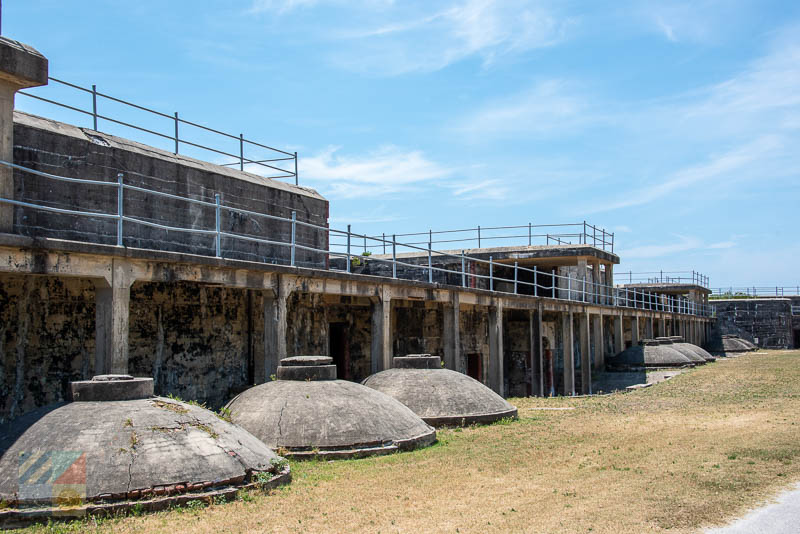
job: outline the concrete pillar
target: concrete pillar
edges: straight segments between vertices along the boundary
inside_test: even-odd
[[[623,317],[620,313],[620,315],[614,315],[614,355],[618,354],[623,351],[625,347],[624,342]]]
[[[591,387],[591,356],[590,333],[590,317],[588,313],[584,311],[579,314],[579,344],[581,367],[581,379],[580,390],[582,394],[589,394]]]
[[[272,375],[276,374],[279,363],[277,346],[278,300],[274,292],[265,293],[261,313],[263,313],[264,323],[264,337],[263,354],[256,355],[254,366],[254,383],[259,384],[268,381]]]
[[[575,395],[574,357],[573,350],[573,314],[571,310],[562,314],[562,340],[564,367],[563,371],[564,375],[564,395]]]
[[[654,337],[653,324],[653,318],[648,316],[645,320],[645,338],[648,339],[653,339]]]
[[[663,315],[660,319],[659,324],[659,336],[668,336],[669,334],[667,331],[666,323],[666,319]]]
[[[392,368],[393,346],[393,336],[391,314],[392,305],[391,298],[391,293],[388,288],[384,286],[380,291],[380,296],[374,300],[372,310],[371,369],[373,373]]]
[[[602,314],[597,314],[592,317],[593,322],[592,327],[592,331],[593,343],[595,352],[594,369],[601,370],[604,368],[605,354],[604,331],[603,318]]]
[[[460,311],[459,294],[456,290],[451,293],[451,300],[450,304],[445,306],[443,312],[443,340],[444,364],[447,369],[456,370],[462,372],[461,368],[460,333]]]
[[[4,37],[0,37],[0,160],[13,164],[13,114],[15,93],[20,89],[45,85],[48,81],[48,60],[37,51],[29,46]],[[0,165],[0,198],[13,199],[14,191],[13,170],[5,165]],[[13,229],[13,220],[14,206],[0,202],[0,233],[11,233]]]
[[[639,343],[639,317],[635,314],[631,319],[631,340],[632,346],[637,346]]]
[[[489,387],[493,389],[498,395],[505,397],[504,379],[503,375],[504,367],[503,336],[503,302],[499,299],[489,310]]]
[[[535,359],[532,363],[538,370],[537,394],[540,396],[545,396],[544,385],[544,363],[542,339],[542,303],[540,302],[538,308],[535,312],[531,311],[531,350],[535,352]]]
[[[583,258],[579,258],[577,262],[577,280],[573,281],[575,282],[573,297],[570,299],[574,300],[589,301],[590,285],[587,279],[587,268],[588,264],[587,260]],[[586,295],[583,294],[584,287],[586,290]]]
[[[130,289],[135,279],[129,265],[124,262],[113,258],[109,275],[105,278],[95,281],[96,295],[96,337],[95,374],[128,374],[129,343],[128,345],[129,325]]]

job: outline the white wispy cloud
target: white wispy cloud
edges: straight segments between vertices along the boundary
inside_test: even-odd
[[[541,1],[523,0],[461,0],[432,13],[428,4],[422,4],[421,8],[408,7],[392,10],[388,20],[371,28],[339,31],[337,36],[346,42],[344,48],[333,53],[332,58],[335,63],[348,69],[378,75],[397,75],[416,72],[432,72],[471,57],[478,57],[486,67],[501,57],[555,45],[563,41],[573,20],[559,15]]]
[[[669,175],[663,180],[625,193],[623,199],[606,202],[598,202],[588,208],[589,213],[594,213],[619,209],[645,204],[663,198],[667,195],[696,186],[701,183],[728,177],[751,164],[759,162],[777,153],[784,144],[779,136],[765,136],[731,150],[722,154],[711,157],[708,161],[679,170]],[[761,173],[752,173],[752,178],[762,178]]]
[[[628,248],[622,248],[619,255],[627,259],[656,258],[689,251],[701,248],[704,244],[701,240],[695,237],[685,236],[678,236],[678,241],[670,243],[662,243],[650,245],[645,245]]]
[[[454,170],[443,166],[429,159],[420,150],[405,150],[396,146],[388,145],[363,155],[341,155],[339,147],[329,147],[316,155],[299,159],[299,173],[305,180],[319,184],[322,193],[341,198],[373,197],[401,191],[407,191],[422,185],[433,185],[451,175]]]
[[[589,103],[586,96],[567,80],[551,79],[538,82],[523,92],[492,102],[454,125],[454,130],[467,135],[477,135],[483,138],[487,136],[496,137],[525,135],[530,136],[548,136],[574,129],[579,129],[596,119],[589,114]]]
[[[736,242],[731,240],[727,240],[729,241],[724,241],[710,244],[707,248],[714,249],[727,249],[732,248],[736,246]]]

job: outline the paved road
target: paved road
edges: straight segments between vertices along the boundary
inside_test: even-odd
[[[777,502],[751,512],[744,517],[725,527],[707,530],[705,534],[800,534],[800,482],[794,488],[783,493],[778,497]]]

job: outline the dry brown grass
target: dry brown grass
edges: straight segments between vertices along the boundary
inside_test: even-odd
[[[440,443],[422,451],[354,461],[293,463],[294,483],[269,495],[249,494],[237,502],[106,521],[94,526],[89,521],[61,527],[104,532],[154,533],[159,532],[463,532],[631,533],[652,532],[686,533],[736,517],[800,478],[800,351],[750,355],[701,367],[660,385],[633,393],[582,399],[515,399],[521,418],[520,422],[440,432]],[[574,410],[546,411],[534,409],[543,406],[575,406]]]

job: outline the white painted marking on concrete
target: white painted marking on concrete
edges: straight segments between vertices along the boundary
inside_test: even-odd
[[[779,495],[776,502],[751,512],[742,518],[727,526],[707,530],[705,534],[798,534],[800,530],[800,483],[797,483],[793,488]]]

